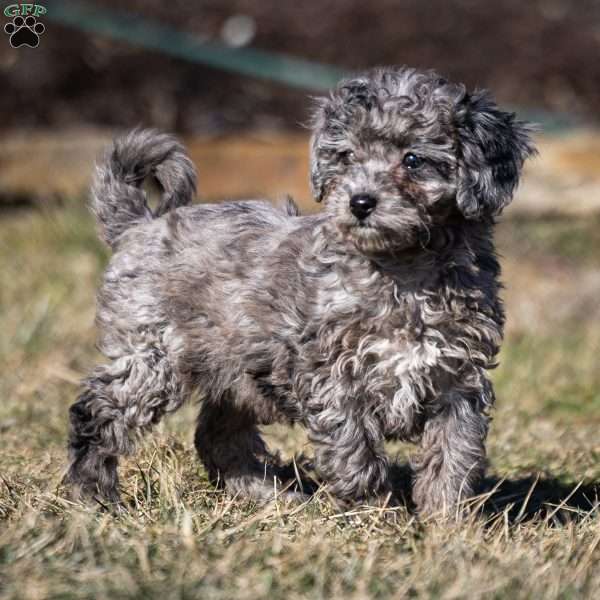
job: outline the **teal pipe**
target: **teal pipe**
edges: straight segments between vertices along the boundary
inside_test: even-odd
[[[347,71],[331,66],[311,62],[282,54],[263,51],[251,48],[233,48],[221,43],[209,41],[200,41],[192,35],[167,26],[157,24],[134,15],[100,9],[90,4],[58,1],[45,2],[48,12],[43,18],[93,34],[99,34],[154,50],[193,62],[200,63],[227,71],[256,77],[284,84],[291,87],[323,91],[329,89],[342,78],[348,75]]]

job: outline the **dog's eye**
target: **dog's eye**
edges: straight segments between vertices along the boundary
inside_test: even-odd
[[[407,153],[403,158],[402,162],[405,167],[410,170],[414,170],[420,168],[424,164],[424,160],[420,157],[412,153]]]
[[[345,164],[349,164],[351,162],[355,159],[355,154],[353,151],[349,150],[345,150],[338,153],[338,157],[341,163]]]

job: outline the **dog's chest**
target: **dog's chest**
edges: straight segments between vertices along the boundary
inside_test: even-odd
[[[405,374],[423,370],[427,371],[437,363],[441,356],[445,340],[446,324],[451,322],[453,315],[447,314],[441,292],[434,290],[406,290],[392,279],[383,278],[377,273],[354,277],[351,282],[332,275],[328,284],[318,292],[318,320],[321,324],[321,335],[326,334],[326,344],[332,352],[337,347],[343,355],[352,355],[355,362],[393,378],[402,378]]]
[[[465,351],[452,345],[453,336],[447,324],[452,322],[451,315],[445,316],[435,295],[401,291],[395,284],[373,278],[368,289],[353,289],[348,286],[332,287],[320,296],[320,305],[324,307],[321,332],[324,352],[330,363],[332,376],[342,382],[365,408],[371,407],[378,412],[389,435],[409,437],[413,434],[426,404],[435,399],[449,382],[456,358]]]
[[[382,326],[368,327],[368,320],[361,321],[362,331],[358,331],[354,343],[344,347],[344,342],[348,343],[348,335],[343,333],[338,360],[342,366],[346,360],[351,366],[352,376],[358,379],[363,387],[380,398],[385,397],[396,402],[420,403],[425,401],[427,392],[437,387],[448,365],[446,360],[449,350],[446,338],[439,330],[431,331],[428,325],[412,316],[398,315],[397,320],[392,316],[388,317],[389,321]]]
[[[367,334],[360,340],[355,352],[357,361],[365,366],[365,372],[375,377],[380,376],[383,382],[390,381],[394,386],[401,385],[404,380],[427,375],[434,369],[439,366],[442,358],[442,350],[439,344],[426,337],[412,338],[400,329],[396,336],[390,338]]]

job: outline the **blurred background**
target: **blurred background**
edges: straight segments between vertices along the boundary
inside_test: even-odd
[[[108,253],[96,238],[93,221],[84,205],[95,157],[113,135],[138,125],[158,127],[182,135],[198,168],[201,202],[259,196],[275,200],[290,192],[306,211],[318,209],[308,190],[308,129],[312,100],[345,74],[376,65],[395,63],[434,69],[471,87],[490,87],[501,104],[542,125],[537,140],[541,156],[528,162],[516,199],[500,221],[497,238],[503,259],[508,321],[500,368],[494,374],[500,401],[490,443],[491,463],[500,476],[524,476],[544,469],[569,481],[600,478],[598,427],[600,420],[600,135],[600,3],[596,0],[498,0],[494,3],[472,0],[365,0],[282,2],[278,0],[201,0],[196,2],[145,0],[62,2],[47,0],[38,19],[46,27],[37,47],[12,48],[7,34],[0,34],[0,362],[6,366],[0,380],[0,433],[17,442],[22,423],[28,423],[32,444],[50,455],[57,471],[62,466],[67,406],[76,395],[78,381],[98,358],[94,350],[94,293]]]
[[[600,3],[596,0],[502,0],[492,3],[479,0],[380,0],[368,3],[360,0],[330,0],[284,3],[273,0],[204,0],[197,2],[147,0],[64,2],[47,0],[47,13],[38,18],[46,27],[37,48],[11,48],[7,35],[0,44],[1,123],[0,202],[7,203],[78,194],[86,187],[91,164],[99,148],[116,132],[139,124],[156,126],[185,136],[200,170],[202,198],[213,199],[259,194],[275,196],[290,192],[311,209],[306,180],[306,125],[311,109],[311,96],[320,94],[343,75],[376,65],[406,64],[421,68],[434,68],[448,77],[474,87],[491,87],[499,102],[542,124],[548,149],[534,165],[524,193],[528,200],[514,205],[526,210],[543,202],[545,210],[574,213],[597,202],[599,144],[590,129],[600,121]]]

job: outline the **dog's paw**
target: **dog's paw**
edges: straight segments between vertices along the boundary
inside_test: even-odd
[[[363,508],[376,508],[384,510],[388,509],[392,509],[403,505],[400,499],[390,491],[388,491],[359,498],[342,498],[334,497],[330,499],[340,511],[354,511]]]
[[[111,512],[120,512],[121,508],[125,508],[121,501],[120,495],[117,489],[108,494],[100,494],[96,485],[76,482],[72,481],[67,478],[63,483],[67,486],[67,495],[71,501],[83,504],[93,508],[97,508]]]
[[[470,513],[467,504],[463,502],[459,503],[455,503],[445,504],[437,502],[428,502],[417,504],[415,508],[415,514],[420,521],[431,523],[441,523],[439,524],[454,522],[456,523],[464,520]]]
[[[286,504],[291,504],[298,505],[306,503],[311,500],[312,496],[309,494],[295,490],[284,490],[273,498]]]

